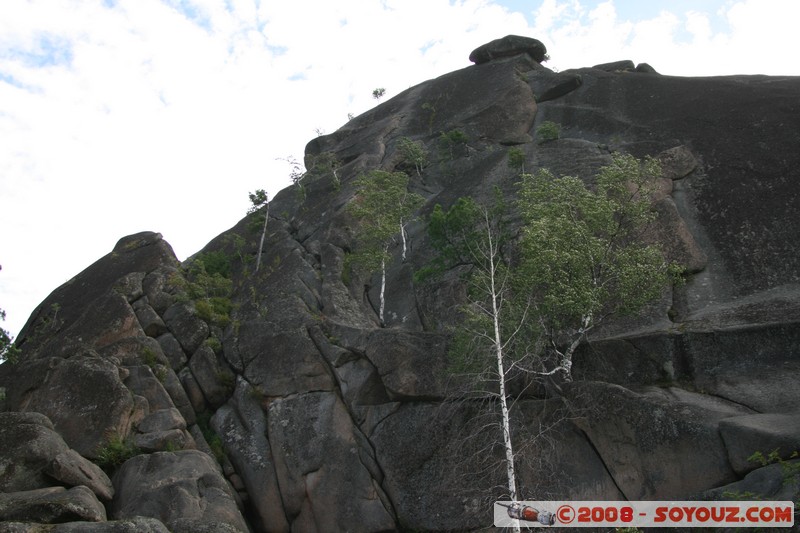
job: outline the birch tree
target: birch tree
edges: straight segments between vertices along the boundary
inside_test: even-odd
[[[480,205],[470,198],[460,198],[447,212],[437,204],[430,218],[429,232],[432,245],[440,253],[427,270],[428,274],[455,268],[464,269],[468,301],[461,309],[462,318],[454,336],[451,352],[461,368],[477,375],[488,375],[488,381],[496,384],[497,390],[487,394],[496,400],[500,417],[499,425],[504,453],[504,467],[509,499],[513,502],[519,501],[515,463],[515,449],[510,414],[510,398],[507,383],[510,373],[518,363],[516,356],[536,351],[529,348],[539,338],[534,323],[528,320],[529,298],[522,290],[508,259],[510,243],[503,214],[503,204],[498,192],[495,205],[490,208]],[[488,393],[481,387],[483,395]]]
[[[248,211],[249,214],[255,213],[265,207],[264,219],[259,241],[259,245],[256,260],[255,273],[259,270],[268,223],[269,215],[269,198],[267,192],[263,189],[259,189],[252,193],[249,193],[249,197],[252,205]]]
[[[357,251],[352,257],[353,263],[370,273],[380,272],[381,277],[379,311],[379,318],[381,326],[385,325],[384,311],[385,307],[386,271],[387,264],[391,259],[390,249],[399,237],[402,246],[401,257],[405,262],[407,250],[407,237],[405,227],[422,204],[424,200],[421,196],[408,190],[408,177],[405,173],[374,170],[355,179],[356,195],[347,207],[347,211],[359,221],[356,230]]]
[[[656,216],[652,200],[656,178],[660,176],[660,167],[654,159],[639,160],[629,155],[614,154],[611,164],[600,170],[591,189],[579,178],[567,176],[557,177],[547,170],[522,175],[517,205],[523,221],[520,239],[520,271],[535,299],[531,314],[538,323],[547,341],[548,354],[542,354],[538,371],[542,374],[561,374],[566,381],[572,380],[571,370],[573,355],[592,330],[612,317],[633,314],[660,297],[672,281],[680,281],[680,266],[666,261],[661,246],[646,239],[646,231]]]
[[[541,379],[558,374],[571,381],[572,356],[593,328],[612,316],[634,313],[659,296],[681,269],[665,260],[660,246],[645,241],[645,231],[654,218],[650,185],[661,172],[651,159],[641,163],[631,156],[614,156],[612,164],[601,169],[591,189],[579,178],[557,177],[545,170],[522,177],[515,207],[521,223],[514,232],[507,231],[499,191],[493,208],[483,207],[470,198],[461,198],[447,211],[436,205],[429,221],[430,242],[439,254],[420,274],[430,274],[456,268],[466,271],[467,300],[453,338],[451,353],[466,363],[464,369],[482,373],[490,360],[496,392],[490,394],[496,399],[505,458],[504,463],[509,498],[513,503],[522,499],[517,489],[514,436],[509,407],[513,401],[507,382],[516,371]]]

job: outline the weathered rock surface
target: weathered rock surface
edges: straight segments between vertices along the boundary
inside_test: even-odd
[[[778,457],[788,461],[800,448],[800,412],[788,413],[757,414],[727,419],[720,422],[720,431],[728,451],[730,463],[739,475],[744,474],[756,468],[759,463],[747,460],[756,452],[760,452],[765,458],[773,451],[777,452]]]
[[[97,522],[74,521],[69,523],[49,525],[39,524],[28,522],[6,522],[0,523],[0,532],[5,533],[169,533],[168,529],[159,520],[141,517],[136,517],[128,520]]]
[[[514,35],[507,36],[490,42],[477,48],[470,54],[469,58],[473,63],[480,64],[499,58],[508,57],[520,54],[527,54],[535,60],[540,63],[544,60],[547,53],[545,45],[541,42],[532,38]]]
[[[742,479],[733,483],[707,491],[701,495],[704,499],[713,500],[720,500],[732,497],[737,498],[751,497],[751,495],[756,495],[764,500],[770,501],[790,501],[797,502],[800,497],[800,460],[793,460],[782,463],[776,463],[767,465],[750,472]]]
[[[556,73],[540,64],[546,51],[541,42],[509,36],[475,50],[476,64],[418,85],[307,144],[302,195],[293,187],[274,196],[259,273],[250,261],[258,250],[247,218],[209,243],[202,253],[219,252],[230,260],[230,316],[220,323],[198,315],[198,299],[186,291],[189,275],[157,232],[122,238],[113,251],[51,294],[34,313],[18,339],[23,355],[18,365],[0,365],[0,384],[6,395],[0,415],[0,492],[19,509],[40,509],[1,525],[11,531],[31,531],[58,516],[75,523],[58,525],[51,531],[303,531],[472,530],[487,527],[492,501],[505,495],[501,455],[494,442],[495,404],[453,395],[465,385],[447,372],[450,327],[458,322],[466,290],[459,269],[423,285],[413,274],[433,256],[423,219],[407,225],[405,261],[397,243],[387,269],[386,328],[377,324],[380,278],[351,271],[348,257],[354,250],[354,222],[346,210],[357,175],[373,169],[409,171],[411,189],[425,198],[421,219],[438,203],[446,208],[463,195],[488,202],[497,188],[511,201],[517,191],[507,158],[511,145],[525,156],[525,171],[545,168],[590,182],[615,150],[661,161],[656,222],[646,238],[663,243],[669,257],[687,266],[687,281],[634,317],[608,323],[574,356],[574,384],[535,387],[522,375],[511,381],[520,496],[530,499],[690,499],[695,496],[719,498],[725,491],[795,499],[798,487],[781,475],[797,447],[800,404],[800,274],[799,129],[799,78],[750,76],[683,78],[659,75],[650,66],[623,61]],[[102,446],[136,443],[138,454],[113,469],[113,490],[89,462]],[[40,495],[79,495],[80,513],[44,516]],[[418,174],[398,147],[406,136],[426,149],[429,159]],[[533,139],[544,120],[560,124],[560,138],[541,144]],[[782,463],[758,468],[746,457],[778,448]],[[100,517],[97,498],[108,502],[111,522],[87,523]],[[332,156],[339,162],[335,172],[314,163]]]
[[[89,489],[83,486],[79,486],[69,489],[58,487],[44,488],[21,492],[0,493],[0,522],[9,521],[48,523],[55,523],[73,521],[88,521],[97,522],[106,520],[106,510]]]
[[[581,406],[586,414],[585,420],[578,423],[600,455],[617,485],[628,500],[656,500],[677,499],[683,494],[698,492],[709,486],[717,486],[734,481],[736,477],[730,464],[724,443],[719,435],[719,421],[748,411],[737,405],[709,400],[703,396],[681,391],[659,390],[646,394],[638,394],[618,386],[599,383],[584,382],[575,384],[571,391],[571,399]]]
[[[38,412],[47,416],[68,445],[86,457],[95,457],[96,449],[104,443],[109,433],[127,433],[134,402],[130,391],[123,385],[118,368],[111,362],[100,358],[95,354],[73,356],[68,359],[56,358],[42,359],[32,362],[30,367],[10,369],[14,380],[13,386],[7,388],[7,406],[13,410]]]
[[[109,501],[114,497],[114,490],[111,481],[102,469],[73,450],[67,450],[56,455],[44,471],[48,475],[54,479],[69,486],[87,486],[100,500]]]
[[[46,416],[36,412],[24,413],[8,412],[0,414],[0,466],[0,492],[16,492],[48,487],[50,483],[46,476],[46,470],[57,456],[67,451],[68,447],[61,436],[55,431],[51,422]]]
[[[163,452],[137,456],[127,461],[114,476],[114,483],[117,495],[113,504],[111,514],[115,519],[125,519],[141,516],[156,518],[165,524],[173,531],[187,532],[215,526],[224,531],[230,526],[237,532],[248,532],[248,528],[237,506],[231,489],[212,458],[201,452],[188,450],[174,453]]]

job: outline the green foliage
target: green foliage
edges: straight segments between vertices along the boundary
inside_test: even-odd
[[[245,255],[245,250],[247,243],[244,237],[237,234],[230,234],[225,237],[224,242],[233,246],[234,251],[242,264],[245,265],[252,260],[252,256],[248,255]],[[263,225],[263,220],[261,222]]]
[[[268,193],[263,189],[259,189],[254,192],[249,193],[249,197],[251,205],[247,211],[248,215],[253,215],[248,222],[247,229],[252,233],[261,233],[265,225],[267,214],[266,209],[264,213],[259,212],[264,208],[268,206],[269,200]]]
[[[550,121],[545,121],[536,129],[536,136],[540,143],[555,140],[560,138],[560,134],[561,128],[560,124]]]
[[[290,165],[290,178],[292,183],[299,186],[302,179],[305,173],[302,165],[292,156],[290,155],[285,158],[278,158],[286,162]]]
[[[268,193],[263,189],[257,189],[256,191],[248,193],[251,206],[248,210],[248,214],[251,214],[259,210],[265,206],[268,202]]]
[[[424,112],[425,110],[428,114],[428,127],[429,133],[433,133],[433,126],[436,116],[436,110],[435,103],[428,102],[424,102],[421,107]],[[438,97],[437,100],[438,103]]]
[[[213,350],[217,355],[221,354],[223,347],[221,341],[217,338],[212,336],[208,338],[204,341],[204,344]]]
[[[500,195],[492,208],[485,208],[468,198],[459,199],[447,212],[438,205],[432,212],[429,223],[430,242],[438,252],[437,257],[416,275],[418,281],[449,268],[462,267],[468,272],[468,294],[473,305],[464,309],[464,328],[472,345],[479,339],[490,340],[486,311],[491,309],[489,295],[502,305],[492,312],[507,343],[503,352],[516,361],[523,356],[534,355],[528,363],[534,372],[548,375],[560,370],[570,380],[571,356],[590,330],[610,316],[634,313],[661,295],[666,286],[677,279],[682,269],[666,262],[659,246],[644,243],[644,232],[655,217],[651,197],[655,178],[661,174],[656,161],[648,159],[642,163],[630,156],[615,155],[610,165],[600,170],[592,190],[580,179],[567,176],[558,178],[543,169],[534,175],[522,174],[516,206],[523,224],[518,236],[512,243],[506,233]],[[456,338],[454,346],[462,352],[467,344]]]
[[[13,338],[7,330],[0,328],[0,362],[6,361],[11,364],[15,364],[18,362],[21,351],[13,344]],[[0,309],[0,320],[5,320],[6,314],[4,310]]]
[[[456,157],[456,153],[468,143],[469,139],[467,135],[459,130],[455,129],[445,133],[443,132],[439,137],[439,144],[440,158],[445,159],[454,160]]]
[[[407,137],[401,137],[398,143],[398,149],[402,157],[404,162],[413,165],[418,176],[421,176],[422,170],[427,164],[427,153],[421,141],[414,141]]]
[[[418,281],[425,281],[431,277],[438,275],[449,269],[464,266],[472,268],[475,261],[473,257],[475,243],[481,240],[482,232],[481,221],[484,217],[484,208],[471,198],[467,197],[461,197],[446,212],[439,203],[434,208],[428,220],[428,232],[431,244],[438,254],[430,263],[417,272],[416,277]],[[499,219],[504,206],[497,190],[496,205],[489,215],[494,219]],[[504,231],[499,231],[501,240],[501,249],[507,237]]]
[[[517,273],[511,266],[511,237],[507,227],[506,206],[500,191],[496,189],[493,205],[488,208],[467,197],[460,198],[446,211],[438,204],[430,215],[428,230],[431,244],[439,253],[430,263],[416,274],[416,280],[422,281],[456,268],[462,271],[467,287],[468,303],[460,308],[460,324],[455,330],[449,353],[451,371],[457,373],[478,374],[494,371],[495,359],[486,356],[496,353],[494,322],[496,318],[506,357],[514,361],[529,354],[528,346],[538,339],[537,324],[524,318],[528,293],[515,280]]]
[[[422,204],[424,200],[420,195],[408,191],[408,177],[405,173],[374,170],[355,179],[356,196],[347,207],[347,212],[359,221],[356,231],[357,250],[350,258],[352,264],[361,268],[368,273],[379,271],[384,264],[390,260],[389,248],[401,232],[404,225],[411,219],[413,214]]]
[[[14,346],[13,339],[8,331],[0,327],[0,362],[7,361],[12,364],[15,364],[18,360],[20,353],[19,349]],[[5,321],[6,317],[6,312],[0,308],[0,321]],[[2,266],[0,266],[0,270],[2,270]]]
[[[200,256],[195,260],[202,262],[204,268],[206,273],[211,276],[219,275],[223,278],[230,278],[231,266],[231,259],[225,252],[220,250],[221,251],[208,252]]]
[[[372,95],[374,99],[378,100],[384,96],[386,91],[385,88],[380,87],[382,88],[377,88],[372,91]]]
[[[312,164],[310,173],[317,175],[324,176],[330,174],[334,190],[338,191],[342,185],[337,171],[341,165],[341,163],[333,152],[327,151],[328,152],[323,152],[312,158]]]
[[[221,464],[225,461],[225,453],[222,441],[220,437],[211,427],[210,421],[213,414],[209,411],[204,411],[197,414],[196,421],[198,427],[217,461]]]
[[[508,150],[508,165],[510,168],[522,173],[524,172],[524,167],[526,158],[525,153],[522,149],[514,147]]]
[[[108,436],[106,442],[97,449],[95,462],[101,467],[106,470],[115,468],[134,456],[138,455],[142,453],[133,443],[130,439],[123,437],[115,433]]]
[[[145,347],[142,353],[144,364],[150,367],[153,368],[158,364],[157,356],[155,352],[151,349],[149,347]]]
[[[763,467],[772,464],[779,464],[781,468],[784,484],[792,481],[795,477],[800,476],[800,462],[790,462],[782,458],[777,448],[765,456],[762,451],[757,451],[747,458],[748,461],[756,463]],[[789,455],[789,460],[800,458],[800,453],[796,450]]]
[[[592,191],[578,178],[566,176],[558,178],[544,169],[533,175],[524,175],[519,190],[519,207],[525,224],[522,236],[523,264],[527,277],[533,281],[539,304],[539,314],[553,332],[587,327],[603,318],[617,314],[631,314],[660,296],[677,267],[665,263],[660,246],[642,243],[643,232],[655,217],[650,198],[654,178],[661,174],[657,162],[649,158],[642,164],[631,156],[615,155],[612,164],[602,169],[596,178],[596,190]]]
[[[233,285],[229,278],[230,270],[230,258],[222,252],[210,252],[199,256],[193,259],[183,279],[179,279],[174,281],[187,296],[189,300],[193,303],[198,316],[209,324],[224,327],[230,323],[230,317],[233,307],[230,297]]]

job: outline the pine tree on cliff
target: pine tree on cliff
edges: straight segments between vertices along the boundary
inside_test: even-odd
[[[379,318],[381,325],[385,325],[384,313],[385,307],[386,265],[391,259],[390,248],[399,235],[402,245],[402,260],[405,261],[407,244],[405,227],[424,200],[421,196],[408,190],[408,177],[405,173],[374,170],[355,179],[356,195],[346,210],[359,221],[356,230],[357,249],[351,258],[353,263],[369,273],[380,271],[381,275]]]

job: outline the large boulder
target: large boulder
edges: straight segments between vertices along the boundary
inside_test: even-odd
[[[219,436],[225,448],[227,455],[244,482],[254,513],[253,521],[264,531],[286,532],[290,531],[290,525],[284,512],[283,502],[275,469],[275,461],[270,442],[267,437],[268,429],[267,416],[259,401],[260,393],[241,378],[237,384],[233,397],[215,413],[211,421],[213,429]]]
[[[472,51],[469,56],[470,61],[477,64],[481,64],[499,58],[510,57],[521,54],[527,54],[537,62],[540,63],[545,60],[547,54],[547,50],[545,46],[541,41],[532,38],[514,35],[507,35],[509,36],[494,40],[479,47]]]
[[[48,525],[29,522],[3,522],[3,533],[170,533],[165,525],[156,519],[141,517],[116,521],[96,522],[76,521],[67,523]]]
[[[114,490],[111,481],[102,469],[76,452],[70,449],[57,454],[45,469],[45,473],[54,479],[68,486],[86,486],[99,498],[104,501],[110,501],[114,495]]]
[[[731,464],[738,474],[744,474],[760,466],[759,462],[748,459],[757,452],[766,458],[773,452],[780,458],[785,460],[790,458],[800,450],[800,412],[792,413],[778,413],[756,414],[726,419],[720,422],[720,431],[728,452]]]
[[[192,305],[188,303],[176,303],[168,308],[164,313],[163,318],[169,330],[178,341],[185,352],[191,354],[195,352],[209,335],[209,327],[207,323],[198,317]]]
[[[202,391],[206,401],[214,411],[223,404],[232,393],[235,377],[225,362],[221,360],[209,346],[204,345],[197,350],[189,361],[189,368],[197,383]]]
[[[47,477],[47,470],[53,460],[62,453],[68,451],[68,447],[60,435],[55,431],[51,422],[46,416],[36,413],[5,412],[0,414],[0,484],[0,492],[16,492],[48,487],[52,485],[52,481]]]
[[[134,457],[123,464],[113,478],[116,494],[111,510],[112,518],[125,519],[142,516],[158,519],[169,527],[171,531],[183,533],[216,527],[221,531],[232,531],[248,533],[249,529],[237,506],[233,492],[211,457],[200,451],[189,450],[177,452],[162,452]]]
[[[706,491],[700,495],[704,499],[711,500],[740,499],[774,501],[790,501],[797,502],[800,495],[800,460],[796,459],[767,465],[750,472],[742,479],[729,484]]]
[[[238,341],[239,352],[247,363],[243,376],[267,396],[283,396],[313,390],[330,390],[334,386],[327,367],[316,346],[304,329],[295,329],[272,335],[258,322],[249,322],[241,325]]]
[[[109,435],[126,435],[130,428],[134,403],[132,394],[122,381],[120,369],[111,362],[100,358],[96,353],[89,352],[67,359],[57,358],[43,359],[16,365],[6,382],[8,408],[21,411],[31,411],[45,414],[69,446],[85,457],[94,458],[98,448],[105,443]]]
[[[18,336],[17,341],[26,356],[31,356],[42,344],[57,338],[65,338],[59,333],[70,327],[72,332],[68,336],[80,336],[89,332],[99,337],[114,337],[112,327],[103,335],[96,335],[97,324],[92,323],[92,317],[101,319],[103,325],[110,322],[98,308],[93,302],[102,296],[107,299],[101,302],[115,312],[118,305],[113,299],[113,294],[120,296],[127,304],[142,295],[142,277],[135,273],[145,274],[165,266],[175,267],[178,263],[171,246],[158,233],[144,232],[120,239],[113,251],[97,261],[49,295],[36,309]],[[120,316],[119,326],[128,325],[127,320]],[[81,326],[73,325],[84,314]],[[135,319],[132,309],[128,312]]]
[[[734,403],[676,389],[650,389],[640,394],[616,385],[596,382],[572,383],[568,393],[571,401],[584,415],[578,424],[602,458],[609,472],[626,498],[630,500],[655,499],[672,499],[734,481],[737,477],[728,461],[728,453],[719,431],[720,420],[752,412]]]
[[[363,531],[381,531],[395,528],[391,506],[382,489],[382,474],[369,442],[354,424],[346,408],[337,395],[331,392],[312,392],[271,401],[268,411],[268,433],[271,447],[284,453],[275,454],[275,470],[286,514],[294,518],[292,530],[313,532],[342,531],[357,523]]]
[[[47,523],[55,523],[73,521],[87,521],[98,522],[106,520],[106,511],[104,507],[90,490],[82,485],[68,489],[57,487],[45,488],[19,492],[0,493],[0,522],[7,521],[13,521]]]
[[[438,334],[406,333],[377,329],[367,337],[364,354],[375,367],[391,400],[418,398],[444,398],[447,393],[448,376],[447,371],[447,336]]]

